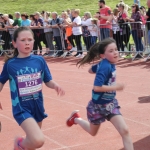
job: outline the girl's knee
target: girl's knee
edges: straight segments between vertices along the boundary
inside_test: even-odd
[[[129,131],[128,127],[123,127],[125,128],[120,129],[120,132],[121,136],[125,136],[129,135]]]
[[[45,139],[44,140],[44,135],[40,135],[42,136],[33,137],[35,138],[31,141],[33,146],[33,147],[38,148],[42,147],[44,145]]]

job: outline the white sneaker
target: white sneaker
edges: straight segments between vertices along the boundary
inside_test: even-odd
[[[79,54],[75,57],[78,58],[82,58],[85,57],[81,54]]]
[[[77,49],[78,48],[74,47],[70,50],[70,52],[77,51]]]
[[[147,49],[144,51],[145,56],[146,55],[150,54],[150,49],[149,48],[145,48]]]

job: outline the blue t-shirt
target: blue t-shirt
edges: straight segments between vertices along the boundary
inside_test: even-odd
[[[94,86],[100,86],[100,87],[104,85],[111,86],[115,84],[116,80],[116,72],[115,65],[110,63],[107,59],[102,60],[99,64],[93,66],[92,69],[93,72],[96,73],[95,81],[94,82]],[[92,101],[97,104],[105,104],[110,102],[115,98],[116,94],[116,92],[115,91],[109,92],[95,92],[93,89],[92,94]]]
[[[43,102],[42,87],[42,83],[45,82],[45,83],[50,81],[51,79],[52,81],[52,77],[48,67],[45,61],[42,57],[34,55],[30,55],[29,57],[23,58],[18,58],[16,57],[9,60],[5,63],[1,74],[0,77],[0,81],[3,85],[4,84],[9,80],[10,86],[11,98],[13,109],[13,113],[14,115],[22,111],[22,107],[25,107],[22,105],[31,105],[33,100],[36,100],[39,104],[40,108],[44,110]],[[23,102],[27,102],[26,104]]]
[[[22,20],[21,25],[22,26],[30,26],[31,22],[29,19],[25,19],[27,20]]]

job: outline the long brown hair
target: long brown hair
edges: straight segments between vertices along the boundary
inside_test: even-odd
[[[14,32],[13,36],[13,40],[15,43],[17,39],[20,32],[25,31],[30,31],[32,34],[34,38],[34,35],[32,31],[29,27],[21,27],[17,28]],[[18,56],[19,53],[17,48],[15,48],[12,55],[10,56],[6,54],[5,53],[5,57],[4,62],[6,62],[10,59]]]
[[[114,39],[110,38],[109,38],[102,40],[103,41],[97,43],[92,46],[86,56],[80,60],[77,64],[79,67],[83,66],[85,64],[89,64],[95,60],[96,58],[100,58],[100,54],[104,54],[106,49],[109,44],[116,43]]]

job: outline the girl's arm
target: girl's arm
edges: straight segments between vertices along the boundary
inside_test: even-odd
[[[72,27],[76,26],[80,26],[78,25],[74,22],[69,22],[66,20],[64,20],[65,24],[67,24],[67,25]]]
[[[116,91],[120,91],[124,89],[124,85],[122,84],[115,84],[117,85],[109,86],[105,85],[101,86],[94,86],[93,90],[96,92],[107,92]]]
[[[0,83],[0,93],[2,91],[4,84]],[[2,106],[0,102],[0,109],[2,109]]]
[[[92,68],[89,68],[88,72],[91,74],[95,74],[92,70]]]
[[[46,86],[52,89],[56,89],[54,90],[56,91],[58,95],[62,96],[66,93],[65,92],[55,81],[51,80],[49,82],[45,83]]]
[[[3,85],[0,81],[0,93],[2,91],[4,84]]]
[[[91,74],[95,74],[97,70],[97,65],[99,64],[97,64],[93,65],[93,66],[89,68],[88,72]]]

